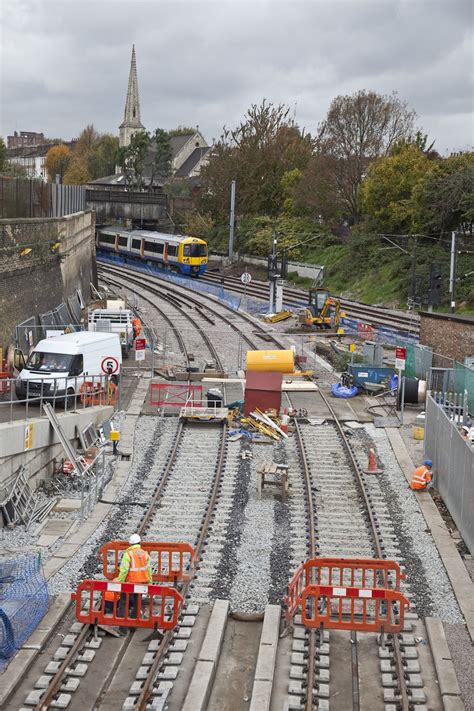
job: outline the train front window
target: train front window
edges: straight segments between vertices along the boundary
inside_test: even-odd
[[[184,245],[183,252],[183,256],[188,257],[203,257],[207,256],[206,244],[193,243]]]

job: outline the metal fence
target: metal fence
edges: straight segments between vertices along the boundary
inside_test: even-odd
[[[9,219],[24,218],[59,217],[86,210],[86,191],[84,186],[56,184],[45,183],[42,179],[14,178],[3,176],[0,180],[0,218]]]
[[[438,404],[432,396],[428,393],[426,404],[425,437],[425,455],[433,460],[434,482],[444,501],[462,537],[472,554],[474,551],[474,517],[471,513],[474,509],[474,452],[472,444],[464,440],[458,430],[459,423],[449,417],[442,405]]]

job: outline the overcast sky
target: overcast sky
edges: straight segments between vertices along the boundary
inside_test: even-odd
[[[465,149],[473,146],[473,0],[269,0],[207,0],[139,1],[127,0],[1,0],[1,109],[0,136],[19,130],[42,131],[47,137],[75,138],[86,124],[93,123],[97,130],[116,134],[123,117],[132,43],[136,46],[142,122],[149,129],[198,124],[209,142],[220,135],[223,125],[235,126],[251,104],[264,99],[289,104],[299,124],[312,132],[324,117],[334,96],[368,88],[384,94],[395,91],[418,113],[418,123],[441,152]]]

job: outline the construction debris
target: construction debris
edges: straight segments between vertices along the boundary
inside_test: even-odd
[[[29,484],[24,466],[22,466],[19,471],[3,501],[0,502],[0,517],[4,525],[11,528],[19,524],[24,524],[27,528],[33,523],[38,523],[44,520],[56,504],[57,498],[44,502],[36,498]]]
[[[276,323],[287,319],[293,317],[293,312],[289,310],[283,310],[279,312],[274,314],[267,314],[264,318],[265,321],[271,323]]]

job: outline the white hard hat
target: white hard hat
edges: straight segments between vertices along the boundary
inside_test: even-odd
[[[464,425],[463,425],[461,429],[467,433],[471,432],[470,431],[470,428]]]
[[[129,543],[131,545],[137,544],[141,542],[141,538],[139,534],[135,533],[130,536]]]

